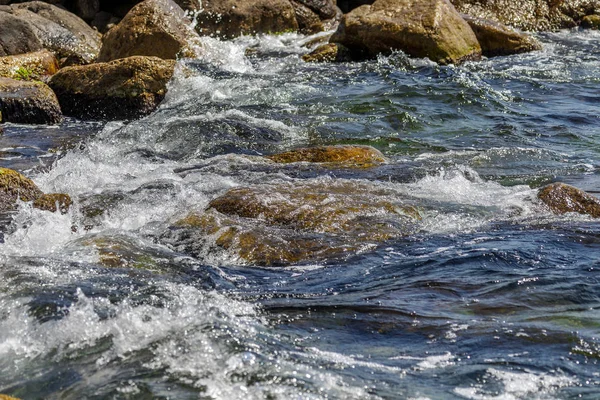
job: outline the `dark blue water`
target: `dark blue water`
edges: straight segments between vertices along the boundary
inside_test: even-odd
[[[553,216],[534,196],[544,183],[563,181],[600,194],[600,34],[576,31],[541,35],[544,51],[445,68],[398,54],[371,62],[344,64],[304,64],[300,59],[304,38],[295,35],[246,39],[224,44],[206,39],[206,59],[182,61],[165,102],[155,114],[135,122],[102,124],[68,120],[59,127],[33,128],[8,124],[0,141],[0,164],[30,174],[43,190],[69,193],[77,201],[68,215],[53,215],[23,204],[5,230],[0,258],[0,392],[26,399],[594,399],[600,397],[600,223],[580,215]],[[396,198],[409,197],[423,209],[423,220],[415,234],[360,249],[328,262],[310,262],[278,268],[262,268],[245,263],[233,252],[215,252],[207,238],[207,251],[188,255],[161,240],[166,229],[191,210],[202,210],[209,201],[232,187],[281,182],[346,182],[372,185]],[[331,169],[307,165],[275,166],[257,156],[304,145],[364,143],[382,150],[390,162],[368,170]]]

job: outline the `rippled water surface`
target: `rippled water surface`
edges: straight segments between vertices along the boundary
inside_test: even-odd
[[[292,35],[242,39],[228,44],[206,39],[204,59],[180,61],[165,102],[151,116],[134,122],[90,123],[68,120],[59,127],[6,126],[0,141],[0,165],[26,172],[46,192],[67,192],[77,201],[68,215],[54,215],[23,204],[5,227],[0,252],[0,392],[29,399],[600,399],[600,223],[580,215],[553,216],[536,198],[536,188],[553,181],[567,182],[593,193],[600,193],[600,33],[575,31],[540,35],[544,51],[445,68],[398,54],[369,62],[344,64],[305,64],[300,59],[307,38]],[[244,262],[232,252],[181,253],[160,237],[177,220],[233,187],[282,182],[367,183],[423,206],[423,218],[416,233],[350,252],[341,259],[264,269]],[[330,169],[303,164],[276,166],[256,156],[315,144],[368,144],[383,151],[390,163],[366,170]]]

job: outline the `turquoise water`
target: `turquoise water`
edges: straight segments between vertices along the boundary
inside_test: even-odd
[[[129,123],[84,123],[70,119],[58,127],[6,126],[0,141],[0,165],[26,172],[46,191],[68,192],[77,202],[68,215],[49,214],[23,205],[5,225],[0,254],[0,391],[25,399],[566,399],[600,398],[600,223],[580,215],[553,216],[535,198],[537,187],[558,180],[600,194],[600,33],[574,31],[540,35],[543,51],[444,68],[399,54],[369,62],[344,64],[304,64],[300,59],[306,38],[294,35],[243,39],[225,44],[206,38],[206,59],[181,61],[164,103],[152,116]],[[183,253],[162,238],[168,227],[191,210],[200,210],[229,188],[268,182],[365,182],[418,202],[426,211],[417,233],[347,254],[343,259],[278,268],[258,268],[226,252]],[[273,166],[255,157],[307,144],[369,144],[384,152],[390,163],[364,171],[327,169],[303,165]],[[130,262],[110,268],[102,261],[102,243],[108,243]]]

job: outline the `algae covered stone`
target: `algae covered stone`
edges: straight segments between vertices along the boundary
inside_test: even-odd
[[[49,194],[44,194],[33,201],[33,206],[38,209],[54,212],[60,211],[61,213],[65,214],[73,203],[71,198],[68,194],[60,193],[53,193]]]
[[[600,199],[578,188],[562,183],[553,183],[542,188],[538,193],[538,198],[552,210],[555,214],[563,214],[571,212],[588,215],[594,218],[600,218]]]
[[[370,146],[346,145],[340,145],[338,146],[320,146],[305,148],[301,148],[282,153],[267,156],[267,158],[277,163],[309,162],[314,163],[327,163],[334,164],[345,167],[368,167],[380,164],[387,161],[381,152]]]
[[[22,54],[11,56],[0,57],[0,77],[4,77],[21,80],[38,80],[45,76],[53,75],[58,71],[59,67],[58,62],[54,54],[47,50],[42,50],[35,52]]]
[[[15,209],[17,200],[26,201],[33,201],[43,195],[43,192],[37,187],[33,181],[16,171],[5,168],[0,168],[0,211],[9,211]]]

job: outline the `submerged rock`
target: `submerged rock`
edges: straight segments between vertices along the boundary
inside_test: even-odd
[[[352,254],[360,249],[378,244],[390,239],[407,235],[416,231],[420,215],[418,209],[412,205],[402,203],[397,197],[383,191],[372,185],[346,182],[313,182],[307,183],[265,185],[233,189],[210,202],[205,212],[191,214],[176,223],[171,231],[164,235],[163,239],[175,247],[198,256],[204,256],[219,249],[226,251],[243,261],[260,265],[283,265],[292,263],[333,259]]]
[[[292,31],[297,31],[299,27],[292,4],[287,0],[246,0],[242,1],[232,0],[202,0],[203,11],[198,14],[196,29],[202,36],[213,35],[228,38],[236,37],[243,34],[278,33]]]
[[[463,15],[463,17],[468,23],[474,32],[480,44],[483,55],[488,57],[499,56],[504,56],[523,53],[542,49],[541,44],[531,36],[520,33],[506,26],[495,21]]]
[[[594,15],[588,15],[583,18],[581,22],[581,26],[586,29],[590,29],[599,30],[600,28],[600,15],[592,14]]]
[[[54,212],[60,211],[63,214],[67,213],[68,209],[73,203],[71,198],[68,194],[58,193],[53,193],[51,194],[44,194],[36,199],[33,203],[33,207],[39,209]]]
[[[175,59],[179,56],[193,57],[197,55],[196,49],[200,47],[200,37],[191,27],[191,22],[187,18],[181,7],[171,0],[145,0],[131,9],[119,24],[108,31],[103,38],[103,42],[98,61],[103,62],[134,56],[154,56],[165,59]]]
[[[33,82],[17,80],[6,78],[0,78],[0,122],[8,122],[30,124],[54,124],[59,123],[62,119],[62,113],[57,98],[51,89],[45,84],[41,82]]]
[[[349,48],[355,58],[373,57],[379,54],[389,54],[395,50],[400,50],[414,57],[426,57],[440,64],[457,64],[466,60],[480,59],[481,49],[472,30],[447,0],[377,0],[371,5],[364,5],[353,10],[344,16],[338,29],[332,37],[331,42],[339,43]]]
[[[578,188],[562,183],[553,183],[542,188],[538,194],[538,198],[552,210],[555,214],[563,214],[571,212],[588,215],[594,218],[600,218],[600,199]]]
[[[344,62],[352,60],[349,49],[342,45],[338,43],[328,43],[320,46],[308,54],[303,55],[302,58],[305,62]]]
[[[166,85],[174,73],[175,60],[165,60],[155,57],[134,56],[105,63],[100,63],[83,66],[68,67],[61,70],[50,80],[49,85],[55,91],[65,115],[85,119],[89,118],[94,119],[113,120],[135,118],[146,115],[153,111],[163,99],[167,90]]]
[[[19,199],[22,201],[33,201],[43,195],[43,193],[35,184],[32,180],[13,170],[5,168],[0,168],[0,212],[12,211],[16,206],[15,202]]]
[[[44,76],[53,75],[59,70],[58,62],[54,54],[46,50],[12,56],[0,57],[0,77],[25,80],[29,80],[34,79],[38,80]]]
[[[310,162],[313,163],[330,163],[345,167],[366,168],[387,162],[385,158],[381,152],[370,146],[346,145],[341,145],[337,146],[320,146],[308,148],[302,148],[282,153],[266,156],[269,160],[279,163]]]

